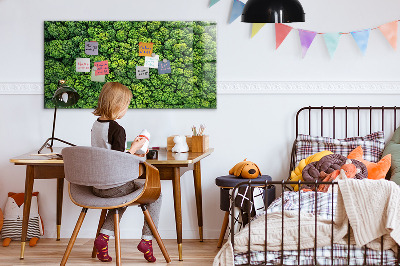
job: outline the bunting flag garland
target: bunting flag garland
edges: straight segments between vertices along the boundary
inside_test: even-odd
[[[238,0],[233,0],[233,4],[230,18],[229,23],[231,23],[241,15],[245,5],[244,3]]]
[[[212,6],[221,0],[210,0],[209,8],[210,7]]]
[[[361,51],[364,56],[367,48],[370,33],[370,29],[364,29],[366,30],[359,31],[355,31],[351,32],[352,35],[357,44]]]
[[[299,32],[300,40],[302,48],[302,58],[304,58],[307,52],[315,37],[317,33],[317,32],[310,31],[298,29]]]
[[[292,29],[293,28],[284,24],[279,23],[275,23],[276,41],[276,49],[278,49],[278,48],[290,32]]]
[[[317,34],[322,35],[328,51],[331,58],[333,58],[339,43],[341,35],[346,34],[351,34],[360,50],[363,55],[365,55],[367,49],[371,30],[375,30],[379,29],[395,51],[397,48],[398,20],[397,20],[376,27],[358,31],[329,33],[317,32],[296,28],[280,23],[275,23],[276,47],[277,50],[292,30],[298,30],[302,49],[302,58],[304,58],[306,54]],[[245,4],[242,0],[230,0],[233,1],[229,20],[229,24],[236,20],[242,14]],[[266,23],[252,23],[252,29],[251,38],[253,38],[263,27]],[[221,0],[209,0],[209,7],[211,7]]]
[[[325,42],[326,45],[331,58],[333,57],[335,51],[336,51],[339,42],[340,36],[343,34],[339,33],[325,33],[323,35]]]
[[[398,25],[398,21],[392,21],[394,22],[387,23],[378,27],[379,29],[383,34],[395,51],[397,48],[397,37]]]
[[[253,38],[266,23],[253,23],[252,26],[252,31],[251,38]]]

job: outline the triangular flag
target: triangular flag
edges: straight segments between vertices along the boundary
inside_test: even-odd
[[[331,57],[332,58],[337,48],[339,41],[340,38],[342,34],[338,33],[325,33],[323,35],[328,51]]]
[[[351,32],[351,33],[353,37],[360,49],[363,55],[365,54],[368,44],[369,37],[370,33],[370,29],[365,29],[367,30],[357,31]]]
[[[252,31],[251,38],[253,38],[258,32],[266,23],[253,23],[252,26]]]
[[[279,23],[275,23],[276,41],[276,49],[278,49],[278,48],[290,32],[292,29],[293,28],[284,24]]]
[[[221,0],[210,0],[209,8],[210,7],[212,6]]]
[[[315,37],[317,33],[317,32],[310,31],[299,29],[300,43],[301,41],[302,51],[302,57],[304,58],[307,52]]]
[[[244,7],[245,5],[244,3],[238,0],[233,0],[233,4],[230,18],[229,23],[231,23],[241,15]]]
[[[397,46],[397,37],[398,25],[398,21],[392,21],[394,22],[387,23],[378,27],[383,34],[389,42],[393,48],[394,49],[396,50]]]

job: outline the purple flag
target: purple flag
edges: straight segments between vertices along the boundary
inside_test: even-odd
[[[307,51],[312,43],[317,33],[318,32],[309,31],[300,29],[298,30],[299,32],[300,40],[302,48],[302,58],[304,58],[307,52]]]

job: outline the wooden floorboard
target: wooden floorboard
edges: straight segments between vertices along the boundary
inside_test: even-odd
[[[12,241],[9,247],[4,247],[0,246],[0,265],[4,266],[19,265],[60,265],[60,263],[68,243],[69,239],[62,239],[59,242],[54,239],[40,239],[36,247],[26,247],[24,260],[19,260],[20,248],[20,242],[16,241]],[[160,265],[186,265],[190,266],[195,265],[212,265],[213,259],[219,250],[217,247],[217,240],[204,240],[204,242],[199,242],[199,240],[189,240],[185,239],[183,242],[183,261],[178,261],[178,252],[176,240],[163,240],[172,261],[170,264],[166,263],[156,242],[153,243],[154,253],[157,260],[155,264]],[[77,239],[68,260],[67,265],[114,265],[115,256],[113,239],[110,240],[109,253],[113,258],[113,263],[105,263],[91,257],[91,253],[93,245],[93,240],[89,239]],[[143,257],[143,254],[136,249],[136,247],[140,240],[129,240],[121,239],[122,257],[122,265],[144,265],[148,266],[154,264],[149,264]]]

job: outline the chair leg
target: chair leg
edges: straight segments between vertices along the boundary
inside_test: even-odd
[[[79,217],[73,232],[67,247],[61,262],[60,265],[63,266],[65,265],[71,252],[73,246],[78,234],[84,219],[87,212],[87,208],[82,208],[82,210]]]
[[[116,265],[119,266],[121,265],[121,254],[120,239],[120,235],[119,218],[119,214],[118,209],[115,209],[114,220],[114,225],[115,243],[116,261]]]
[[[164,245],[156,227],[152,219],[150,214],[145,205],[140,205],[144,214],[145,219],[149,226],[151,230],[153,235],[155,238],[164,257],[167,263],[170,263],[171,261],[171,260],[167,251]]]
[[[228,224],[229,220],[229,211],[226,211],[225,214],[221,229],[219,240],[217,246],[217,248],[220,248],[222,245]]]
[[[96,235],[96,236],[95,240],[97,238],[103,225],[105,221],[105,218],[107,213],[107,209],[102,209],[101,215],[99,221],[98,227]],[[97,252],[97,251],[94,245],[93,244],[92,257],[92,258],[96,258]]]

